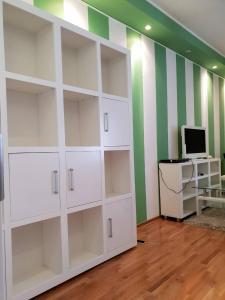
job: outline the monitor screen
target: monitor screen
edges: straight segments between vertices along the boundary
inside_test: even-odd
[[[199,129],[185,128],[185,138],[186,150],[186,154],[199,153],[206,153],[206,141],[205,130],[203,129]]]

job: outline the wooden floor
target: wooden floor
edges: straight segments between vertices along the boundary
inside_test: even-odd
[[[225,300],[225,233],[191,226],[175,222],[158,219],[138,228],[138,238],[146,240],[145,244],[140,244],[135,248],[95,268],[36,298],[36,300],[119,300],[145,300],[202,300]]]

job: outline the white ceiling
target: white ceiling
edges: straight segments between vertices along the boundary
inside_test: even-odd
[[[225,0],[146,0],[156,6],[165,12],[170,16],[207,43],[216,50],[225,56]]]

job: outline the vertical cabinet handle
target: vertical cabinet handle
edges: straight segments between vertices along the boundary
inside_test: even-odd
[[[109,229],[108,236],[110,238],[114,237],[113,236],[112,225],[112,218],[108,218]]]
[[[69,174],[69,191],[74,191],[74,179],[73,175],[74,169],[71,168],[68,170]]]
[[[109,131],[109,117],[108,113],[104,113],[104,131],[107,132]]]
[[[58,176],[58,172],[59,171],[55,170],[53,172],[53,185],[52,183],[53,188],[53,192],[54,194],[58,194],[59,192],[59,187]]]

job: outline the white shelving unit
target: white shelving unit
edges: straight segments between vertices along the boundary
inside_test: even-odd
[[[0,203],[0,213],[4,218],[0,220],[0,262],[4,263],[6,268],[0,267],[0,300],[28,300],[61,283],[136,245],[136,221],[134,179],[132,128],[132,107],[130,73],[130,51],[125,49],[44,12],[19,0],[0,0],[0,101],[1,127],[4,143],[4,201]]]
[[[160,192],[161,214],[166,217],[171,217],[179,219],[182,219],[196,212],[196,196],[202,194],[202,190],[196,189],[193,187],[199,186],[220,184],[221,178],[220,159],[214,158],[216,159],[198,159],[184,163],[169,164],[161,163],[159,164]],[[175,191],[181,193],[176,193],[168,189],[166,185],[171,189]]]

